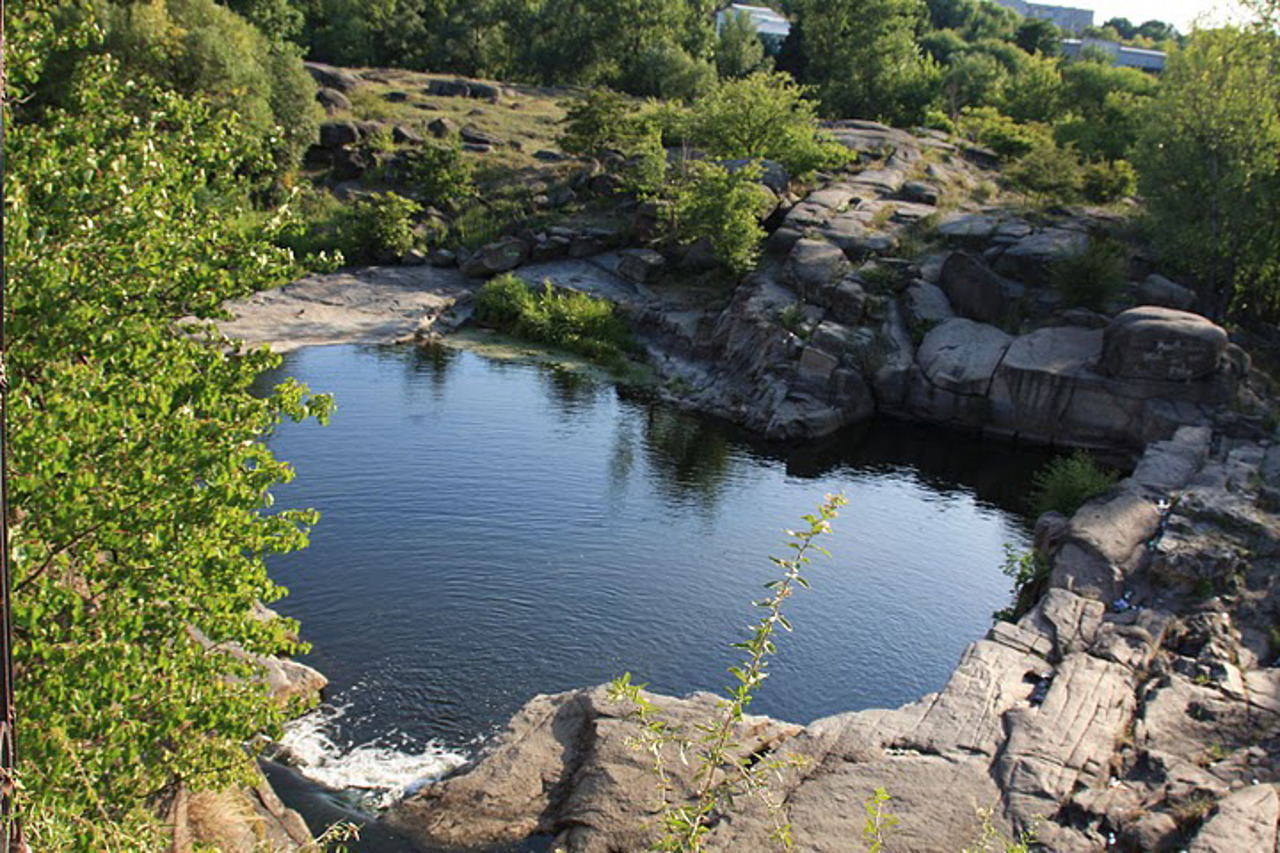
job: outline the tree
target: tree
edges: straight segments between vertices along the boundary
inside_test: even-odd
[[[954,120],[964,106],[981,106],[999,102],[1009,76],[1004,67],[990,54],[975,52],[960,56],[947,68],[943,83],[943,91],[948,113]]]
[[[793,174],[801,174],[840,163],[849,155],[839,144],[819,138],[814,104],[804,98],[805,90],[797,85],[783,72],[759,72],[741,80],[724,82],[694,107],[690,122],[690,132],[695,143],[713,156],[725,158],[761,158],[779,161]]]
[[[647,50],[659,44],[673,44],[694,60],[709,57],[714,35],[710,5],[701,0],[546,0],[537,17],[535,55],[531,64],[541,79],[549,83],[574,82],[615,86],[640,72]]]
[[[1280,209],[1280,35],[1263,23],[1195,32],[1184,49],[1171,53],[1163,83],[1152,104],[1135,156],[1141,190],[1147,201],[1156,244],[1162,255],[1196,280],[1203,302],[1216,318],[1230,314],[1254,320],[1280,316],[1280,220],[1274,213]]]
[[[805,41],[803,52],[807,59],[807,81],[817,86],[825,113],[833,116],[881,119],[900,124],[917,123],[936,96],[940,71],[935,63],[923,57],[913,35],[926,14],[922,0],[802,0],[798,13]]]
[[[263,350],[232,358],[205,319],[218,316],[222,301],[286,279],[294,271],[290,258],[245,224],[243,164],[268,161],[262,140],[225,112],[135,78],[108,55],[84,54],[70,77],[44,60],[93,44],[88,15],[69,24],[67,0],[28,0],[21,16],[7,20],[6,63],[12,69],[5,117],[9,163],[4,236],[11,287],[7,301],[14,622],[19,696],[20,809],[35,850],[156,850],[165,847],[155,807],[179,789],[223,788],[254,772],[244,745],[260,732],[273,732],[287,712],[269,697],[257,664],[223,651],[235,646],[252,655],[293,651],[290,621],[261,622],[250,615],[254,604],[284,593],[268,578],[262,558],[302,546],[314,513],[289,510],[268,513],[271,487],[292,475],[259,441],[278,421],[325,413],[328,402],[289,382],[262,399],[248,392],[257,374],[277,361]],[[65,105],[42,107],[26,99],[51,72],[65,91]]]
[[[725,18],[718,34],[715,51],[715,64],[720,77],[734,79],[744,77],[758,70],[767,70],[765,51],[750,15],[742,12],[735,12]]]
[[[1002,94],[1001,111],[1020,122],[1047,122],[1060,115],[1060,106],[1062,83],[1058,60],[1042,56],[1031,56],[1018,73],[1011,76]]]
[[[314,100],[314,85],[292,45],[270,40],[245,19],[211,0],[168,0],[164,3],[99,4],[97,20],[105,35],[101,42],[90,36],[80,50],[109,51],[131,75],[146,75],[159,84],[189,95],[202,95],[223,109],[235,112],[246,127],[264,138],[273,138],[277,171],[295,168],[307,147],[316,139],[319,109]],[[68,5],[86,12],[82,4],[73,3]],[[248,6],[261,12],[262,5]]]
[[[674,207],[677,234],[685,243],[707,238],[722,265],[735,276],[741,276],[753,267],[760,254],[760,245],[765,233],[759,221],[768,204],[767,192],[757,182],[760,174],[759,167],[754,164],[732,172],[718,165],[705,162],[690,162],[688,177],[677,186]]]
[[[1019,26],[1016,32],[1014,40],[1015,44],[1029,54],[1037,54],[1045,56],[1055,56],[1060,53],[1061,43],[1061,31],[1048,19],[1026,18]]]
[[[1134,38],[1138,33],[1138,28],[1129,19],[1122,17],[1113,17],[1105,22],[1103,26],[1110,28],[1117,32],[1122,39],[1129,40]]]
[[[1148,20],[1135,29],[1135,37],[1143,37],[1149,39],[1158,44],[1168,41],[1176,41],[1180,39],[1180,35],[1176,27],[1163,21],[1155,20]]]

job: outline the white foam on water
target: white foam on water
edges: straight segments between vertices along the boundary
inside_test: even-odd
[[[346,707],[322,706],[287,725],[279,745],[291,765],[305,777],[331,788],[356,792],[367,805],[382,809],[426,784],[436,780],[465,763],[468,756],[432,741],[419,751],[391,747],[379,739],[348,748],[339,747],[331,735],[335,722],[344,715]]]

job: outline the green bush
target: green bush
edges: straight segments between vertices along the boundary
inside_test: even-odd
[[[692,108],[688,129],[694,143],[712,156],[724,158],[763,158],[779,161],[795,176],[823,168],[831,168],[847,162],[851,156],[848,150],[819,132],[815,106],[805,98],[806,90],[795,84],[786,73],[759,72],[739,80],[724,81]]]
[[[635,116],[636,110],[625,97],[607,88],[596,88],[587,92],[583,98],[568,105],[563,132],[559,141],[561,148],[569,153],[587,157],[597,157],[609,151],[626,151],[635,142],[639,128]]]
[[[741,275],[750,270],[759,256],[761,242],[765,233],[758,220],[767,202],[764,189],[758,185],[759,167],[754,164],[734,172],[707,162],[690,163],[689,177],[678,189],[674,207],[676,218],[676,238],[682,242],[690,243],[702,238],[708,238],[721,264],[734,275]]]
[[[997,611],[992,615],[998,620],[1014,622],[1030,610],[1045,593],[1050,575],[1050,567],[1043,555],[1034,550],[1018,553],[1012,546],[1005,544],[1005,561],[1002,572],[1013,580],[1012,596],[1014,602],[1008,607]]]
[[[966,107],[961,110],[956,123],[961,133],[969,139],[994,151],[1003,158],[1011,160],[1025,156],[1039,146],[1052,142],[1050,131],[1046,126],[1034,123],[1022,124],[1003,114],[993,106]]]
[[[413,216],[422,210],[418,204],[394,193],[384,193],[368,198],[359,200],[352,208],[349,221],[353,224],[356,244],[367,259],[378,261],[397,258],[412,248],[414,240]]]
[[[1012,186],[1046,201],[1069,203],[1079,199],[1082,187],[1083,175],[1078,157],[1073,149],[1058,147],[1050,138],[1038,142],[1031,150],[1005,169],[1004,176]]]
[[[1051,282],[1062,296],[1065,305],[1069,307],[1081,307],[1096,311],[1104,311],[1112,299],[1120,293],[1125,284],[1125,252],[1121,245],[1110,241],[1094,240],[1081,252],[1063,257],[1054,263],[1051,270]]]
[[[1131,195],[1136,191],[1137,173],[1126,159],[1107,162],[1093,163],[1085,165],[1082,177],[1082,191],[1085,198],[1096,203],[1109,203]]]
[[[1033,477],[1033,488],[1030,498],[1033,511],[1040,514],[1052,511],[1071,517],[1086,501],[1108,492],[1118,478],[1117,473],[1105,470],[1086,452],[1078,450],[1068,456],[1057,457]]]
[[[474,192],[471,164],[461,156],[460,147],[427,143],[403,151],[399,154],[396,176],[403,184],[417,191],[428,204],[443,204],[452,202],[471,196]]]
[[[99,22],[105,34],[105,47],[123,63],[126,72],[143,73],[159,83],[190,95],[199,94],[210,98],[220,107],[236,114],[256,135],[270,141],[280,169],[296,167],[306,147],[316,139],[319,109],[314,99],[314,84],[291,47],[268,39],[245,19],[211,0],[170,0],[166,3],[99,4]]]
[[[756,71],[767,70],[772,64],[772,60],[765,55],[764,46],[759,37],[756,26],[747,12],[731,12],[718,31],[714,53],[716,69],[722,79],[738,79]]]
[[[643,49],[636,62],[629,65],[629,70],[623,82],[623,89],[638,95],[652,96],[668,100],[691,102],[700,97],[714,86],[716,79],[716,69],[708,60],[695,58],[679,46],[668,42],[661,42]]]
[[[548,280],[541,292],[535,292],[512,274],[503,274],[486,283],[476,295],[474,318],[477,322],[526,340],[552,346],[582,355],[613,369],[619,369],[626,364],[626,354],[636,348],[629,329],[609,301],[578,292],[554,288]]]

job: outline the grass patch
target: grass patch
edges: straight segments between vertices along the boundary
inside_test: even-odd
[[[1118,473],[1103,468],[1086,452],[1078,450],[1070,455],[1057,458],[1034,475],[1030,500],[1033,511],[1038,515],[1046,512],[1055,511],[1070,517],[1087,501],[1107,492],[1118,479]]]
[[[582,293],[556,288],[548,281],[540,292],[534,290],[513,275],[505,274],[486,283],[477,294],[474,315],[476,322],[528,341],[547,345],[581,355],[616,372],[626,368],[628,354],[638,350],[628,327],[611,302]]]

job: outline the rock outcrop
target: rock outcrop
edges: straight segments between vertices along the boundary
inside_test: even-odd
[[[1015,623],[1001,622],[968,649],[943,690],[901,708],[836,715],[801,728],[757,717],[742,722],[738,747],[780,767],[771,795],[783,804],[798,849],[833,852],[860,849],[864,802],[876,787],[887,787],[900,822],[890,839],[896,851],[971,849],[986,831],[1008,838],[1031,831],[1048,850],[1063,851],[1188,849],[1223,853],[1274,848],[1280,819],[1280,671],[1256,653],[1260,640],[1247,634],[1266,625],[1280,602],[1280,586],[1269,564],[1255,564],[1228,594],[1229,579],[1204,548],[1190,549],[1224,592],[1207,598],[1168,582],[1160,566],[1186,551],[1187,538],[1209,537],[1280,558],[1280,521],[1256,507],[1265,485],[1241,472],[1276,448],[1215,438],[1208,428],[1186,427],[1148,449],[1134,475],[1068,520],[1047,518],[1037,533],[1051,566],[1049,591]],[[543,833],[568,852],[642,849],[655,833],[657,789],[650,756],[629,746],[639,729],[627,710],[596,689],[534,698],[472,767],[401,802],[391,811],[391,823],[426,844],[481,845]],[[710,830],[708,847],[715,850],[769,850],[776,814],[745,796]],[[660,717],[686,732],[715,711],[710,696],[653,697]],[[689,795],[692,768],[670,753],[663,758],[675,803]],[[1173,508],[1154,501],[1181,496]]]

